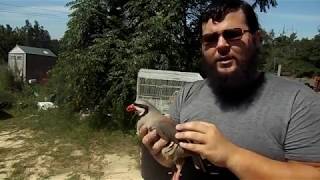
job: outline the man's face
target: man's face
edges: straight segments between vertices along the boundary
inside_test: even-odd
[[[248,71],[250,71],[250,67],[251,63],[254,63],[257,53],[258,46],[260,45],[260,41],[259,30],[255,33],[251,34],[247,25],[245,15],[241,9],[237,10],[239,11],[231,12],[225,16],[224,21],[218,22],[214,21],[213,22],[211,18],[207,23],[203,23],[202,28],[202,53],[204,62],[206,66],[207,71],[209,70],[208,76],[218,76],[216,78],[224,78],[231,79],[231,81],[237,81],[248,76]]]

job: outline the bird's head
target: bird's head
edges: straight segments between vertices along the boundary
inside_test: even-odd
[[[149,106],[147,102],[139,100],[139,101],[134,102],[136,103],[131,104],[126,108],[127,112],[133,112],[137,113],[139,117],[141,117],[147,114],[149,110]]]

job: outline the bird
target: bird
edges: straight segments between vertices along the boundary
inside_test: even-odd
[[[129,112],[134,112],[138,115],[139,119],[136,126],[138,133],[142,126],[146,126],[149,131],[156,130],[157,135],[161,138],[167,141],[169,143],[161,150],[161,154],[168,160],[171,160],[176,166],[176,168],[172,179],[179,179],[179,178],[184,160],[186,157],[191,156],[193,160],[196,169],[200,169],[205,172],[205,168],[203,164],[202,160],[200,156],[185,150],[179,146],[179,140],[175,138],[177,122],[173,120],[167,116],[163,115],[158,109],[149,102],[145,100],[136,100],[134,103],[129,105],[126,110]]]

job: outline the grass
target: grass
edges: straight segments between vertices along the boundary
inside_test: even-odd
[[[13,165],[14,170],[10,178],[17,179],[23,179],[27,178],[29,169],[37,164],[37,158],[42,156],[49,157],[54,160],[50,161],[46,164],[49,170],[49,175],[59,174],[72,171],[74,174],[69,179],[79,179],[79,174],[84,172],[94,178],[99,178],[103,175],[102,168],[93,170],[88,167],[95,162],[92,156],[93,152],[97,156],[102,156],[107,153],[128,154],[138,159],[138,151],[137,144],[138,140],[134,134],[127,134],[120,131],[96,130],[89,127],[88,122],[78,120],[78,116],[74,114],[70,114],[66,109],[54,109],[42,112],[32,108],[28,108],[18,112],[11,111],[8,113],[13,114],[13,118],[6,120],[0,121],[0,132],[9,130],[18,131],[17,129],[32,131],[32,138],[26,138],[18,136],[7,140],[22,140],[26,141],[28,145],[24,148],[24,152],[36,150],[36,153],[21,159]],[[22,153],[14,149],[0,149],[0,160],[5,156]],[[81,156],[70,156],[75,151],[83,152]]]
[[[4,120],[0,120],[0,132],[7,131],[17,132],[20,130],[32,131],[32,138],[28,138],[17,136],[8,140],[17,140],[22,139],[28,144],[23,150],[24,152],[31,151],[36,151],[36,153],[21,159],[13,165],[14,170],[11,175],[10,179],[24,179],[31,175],[29,172],[30,168],[36,165],[39,157],[44,156],[54,160],[49,160],[45,166],[48,166],[49,171],[43,178],[47,176],[64,173],[72,171],[69,179],[80,179],[79,174],[84,172],[94,178],[98,179],[103,175],[102,168],[90,169],[89,166],[93,163],[97,163],[97,167],[101,167],[92,157],[93,153],[98,156],[102,156],[107,153],[128,154],[138,159],[138,139],[134,133],[124,133],[121,131],[113,131],[105,129],[96,130],[89,126],[89,120],[80,120],[78,113],[72,113],[68,107],[61,107],[54,109],[50,109],[46,111],[39,111],[34,104],[34,100],[27,98],[21,103],[17,102],[13,108],[6,111],[14,117]],[[5,157],[12,155],[21,153],[20,150],[12,149],[0,149],[0,161]],[[82,156],[69,156],[75,151],[82,151]]]
[[[57,108],[44,111],[37,110],[36,102],[41,101],[46,101],[50,95],[45,87],[37,85],[21,85],[22,91],[18,89],[13,90],[9,87],[13,84],[10,79],[9,74],[0,67],[0,84],[0,101],[4,99],[12,104],[11,108],[0,112],[0,133],[5,132],[13,136],[6,141],[23,141],[25,145],[21,148],[0,147],[0,177],[4,174],[8,173],[7,164],[1,162],[9,162],[12,164],[9,168],[13,168],[9,179],[28,179],[35,171],[39,171],[40,178],[45,179],[53,175],[73,172],[67,177],[70,179],[80,179],[82,174],[84,173],[94,179],[98,179],[104,174],[101,171],[103,168],[99,161],[94,158],[101,158],[106,154],[114,153],[119,155],[128,154],[134,157],[138,160],[138,139],[133,132],[126,132],[104,129],[94,129],[90,124],[90,119],[80,120],[79,114],[74,112],[67,106],[62,106]],[[75,152],[81,152],[80,155],[71,155]],[[41,168],[47,168],[46,172],[41,172]],[[32,137],[25,137],[29,132]],[[90,168],[94,166],[97,168]]]
[[[13,118],[14,124],[20,128],[23,129],[27,128],[40,133],[39,136],[41,136],[39,141],[43,140],[46,141],[50,140],[53,141],[56,139],[61,139],[65,143],[69,143],[76,144],[82,147],[89,148],[93,144],[100,145],[106,147],[114,146],[114,144],[128,143],[131,142],[136,143],[137,139],[133,133],[126,134],[120,131],[112,131],[105,129],[100,130],[94,129],[89,126],[89,121],[80,121],[78,115],[70,113],[70,111],[63,108],[58,109],[53,109],[46,111],[38,111],[36,110],[24,112],[19,112],[19,117]],[[107,148],[111,151],[116,150],[116,148]]]

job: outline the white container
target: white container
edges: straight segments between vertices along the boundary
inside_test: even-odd
[[[168,113],[169,108],[170,104],[174,102],[175,96],[179,91],[185,84],[203,79],[199,73],[186,72],[172,71],[162,70],[144,69],[140,69],[138,73],[137,82],[137,93],[136,100],[146,100],[153,104],[157,108],[164,114]]]

